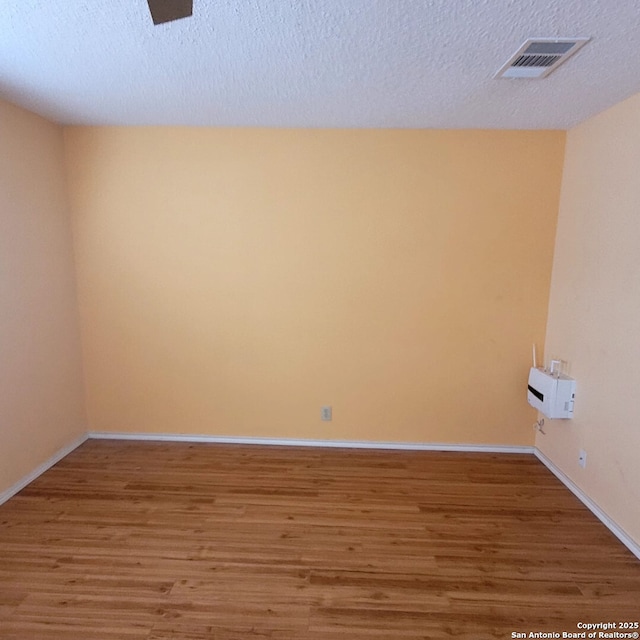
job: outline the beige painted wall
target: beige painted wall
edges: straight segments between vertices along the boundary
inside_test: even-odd
[[[525,402],[525,387],[532,342],[543,343],[565,137],[563,132],[307,130],[232,130],[164,128],[69,128],[65,134],[74,223],[89,421],[92,430],[396,441],[532,444],[535,415]],[[333,405],[333,422],[320,422],[320,405]]]
[[[0,493],[8,489],[85,431],[84,407],[73,258],[64,173],[62,128],[0,100]]]
[[[640,376],[640,94],[572,129],[568,135],[547,331],[547,356],[567,360],[570,374],[578,380],[574,420],[547,423],[547,436],[537,436],[537,446],[554,462],[640,545],[640,463],[640,424],[638,402]],[[583,470],[577,463],[579,449],[587,451],[587,466]]]

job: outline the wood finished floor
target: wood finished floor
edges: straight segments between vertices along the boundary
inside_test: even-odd
[[[140,443],[90,440],[0,508],[0,637],[4,640],[157,640],[324,639],[511,638],[512,631],[578,631],[575,623],[640,619],[640,562],[532,456],[266,447],[172,443]]]

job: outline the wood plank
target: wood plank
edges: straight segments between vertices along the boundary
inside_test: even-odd
[[[0,637],[9,639],[76,640],[234,640],[255,637],[275,640],[343,638],[508,638],[515,630],[574,631],[580,620],[636,620],[640,614],[640,563],[535,457],[522,455],[291,448],[177,443],[88,441],[0,508]]]

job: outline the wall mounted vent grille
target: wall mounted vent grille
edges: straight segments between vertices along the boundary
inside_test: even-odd
[[[497,72],[495,77],[514,78],[542,78],[548,75],[586,44],[590,38],[567,38],[553,39],[538,38],[527,40],[513,55],[501,69]]]

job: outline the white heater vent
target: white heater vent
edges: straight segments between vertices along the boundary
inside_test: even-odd
[[[552,39],[542,38],[529,39],[519,48],[502,68],[497,72],[495,77],[514,78],[542,78],[548,75],[588,42],[590,38],[583,37],[579,38],[556,38]]]

